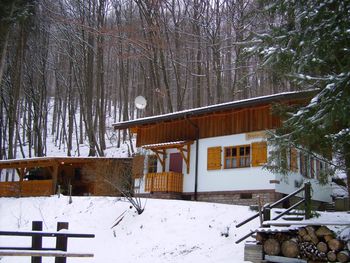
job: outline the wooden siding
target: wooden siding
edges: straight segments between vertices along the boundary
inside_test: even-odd
[[[199,130],[199,137],[204,138],[236,134],[270,129],[274,129],[280,126],[280,120],[278,117],[271,115],[271,106],[269,105],[232,110],[200,116],[190,118],[191,122],[198,126]],[[138,127],[137,136],[137,146],[139,147],[145,145],[173,141],[195,139],[196,132],[196,128],[191,124],[189,120],[182,120],[170,121],[151,124]]]
[[[53,181],[51,180],[33,180],[31,181],[27,181],[5,182],[0,182],[0,197],[14,197],[45,196],[49,196],[53,194]]]
[[[146,182],[145,191],[148,192],[176,192],[181,193],[183,190],[183,174],[174,172],[163,172],[161,173],[148,173],[146,176]]]
[[[140,178],[143,176],[144,164],[145,156],[143,155],[137,155],[133,157],[132,164],[132,175],[133,179]]]

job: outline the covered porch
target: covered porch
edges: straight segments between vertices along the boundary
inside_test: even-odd
[[[108,180],[117,184],[121,183],[124,179],[124,175],[129,173],[131,166],[131,159],[125,158],[82,157],[38,157],[34,158],[5,160],[0,160],[0,197],[17,197],[40,196],[49,196],[55,194],[59,188],[61,193],[68,194],[71,185],[72,195],[120,195],[120,193],[110,184],[105,181]]]
[[[152,193],[156,192],[161,193],[183,193],[183,170],[188,174],[190,171],[190,162],[191,146],[193,143],[193,141],[177,141],[175,142],[170,142],[158,144],[146,145],[142,147],[145,149],[150,150],[155,153],[157,160],[161,165],[161,172],[147,172],[145,179],[145,191]],[[177,151],[169,154],[167,151],[171,149],[176,149]],[[168,167],[166,164],[166,159],[169,158]],[[183,163],[185,163],[185,170],[183,167]]]

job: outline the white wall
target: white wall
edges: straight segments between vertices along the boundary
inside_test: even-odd
[[[331,202],[332,199],[331,196],[332,191],[330,182],[325,185],[321,185],[317,179],[311,179],[303,177],[301,174],[292,172],[287,175],[277,175],[277,178],[280,182],[280,184],[276,185],[276,191],[281,193],[288,194],[300,188],[298,185],[302,185],[307,182],[311,182],[312,192],[311,192],[313,201],[314,200],[326,202]],[[303,197],[304,193],[301,193],[297,196]]]
[[[247,140],[245,134],[240,134],[236,135],[233,135],[202,139],[199,143],[199,156],[198,179],[198,191],[225,191],[248,190],[259,190],[274,189],[274,184],[270,184],[269,181],[275,179],[274,175],[268,171],[259,167],[236,168],[230,169],[223,169],[224,155],[224,147],[228,146],[245,145],[254,142],[262,141],[262,138],[256,138],[251,140]],[[222,146],[222,169],[218,170],[207,170],[207,147]]]
[[[224,155],[224,147],[231,146],[245,145],[265,140],[262,138],[247,139],[245,134],[232,135],[201,139],[199,141],[198,181],[198,192],[222,191],[257,190],[275,190],[281,193],[288,194],[296,190],[295,181],[302,182],[310,181],[312,183],[313,195],[313,199],[326,202],[331,201],[331,191],[330,184],[323,186],[319,184],[318,180],[314,179],[309,179],[305,180],[300,174],[292,173],[287,176],[282,176],[277,174],[273,174],[267,170],[260,167],[251,167],[243,168],[223,169]],[[195,177],[195,169],[196,141],[191,146],[190,173],[187,174],[186,164],[183,161],[183,171],[184,177],[183,192],[194,193]],[[207,147],[222,146],[222,168],[219,170],[207,170]],[[145,179],[141,180],[136,180],[135,184],[140,184],[140,193],[144,193],[144,185]],[[166,156],[169,157],[169,153],[178,152],[178,149],[169,149]],[[147,158],[145,158],[144,174],[147,174]],[[169,171],[169,158],[166,158],[166,171]],[[162,167],[158,161],[157,171],[161,173]],[[280,184],[270,183],[270,180],[279,180]],[[150,151],[146,154],[153,154]]]

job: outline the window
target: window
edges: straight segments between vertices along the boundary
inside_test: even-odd
[[[299,154],[300,170],[300,174],[305,177],[308,177],[308,166],[307,168],[308,160],[307,155],[303,154],[305,153],[300,152]]]
[[[313,178],[315,177],[314,161],[314,158],[310,157],[309,161],[310,159],[310,177]]]
[[[241,193],[240,195],[240,199],[252,199],[252,193]]]
[[[157,171],[157,156],[155,155],[149,155],[148,158],[148,173],[156,173]]]
[[[224,168],[227,169],[233,168],[248,167],[250,166],[250,146],[244,145],[240,146],[228,147],[225,147],[224,153],[225,151],[224,164]]]

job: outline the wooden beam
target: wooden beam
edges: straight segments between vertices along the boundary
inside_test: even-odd
[[[151,150],[153,151],[157,154],[156,155],[162,166],[162,171],[165,172],[165,163],[166,155],[166,151],[164,148],[162,151],[156,150]],[[162,158],[161,156],[162,154]]]
[[[190,166],[190,146],[191,144],[189,143],[187,144],[186,145],[187,149],[186,150],[185,146],[179,147],[177,148],[179,151],[182,157],[186,164],[186,170],[187,174],[189,174]],[[187,155],[186,157],[185,153],[186,151]]]
[[[56,192],[57,186],[58,174],[59,166],[60,165],[56,164],[53,166],[52,175],[52,191],[54,195]]]

